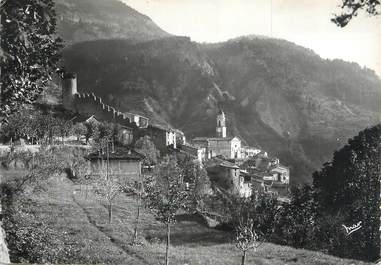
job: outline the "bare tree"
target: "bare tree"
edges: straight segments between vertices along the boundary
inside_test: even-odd
[[[153,211],[157,219],[166,225],[167,230],[166,233],[167,234],[166,247],[165,264],[168,265],[169,263],[170,232],[171,224],[175,222],[175,217],[177,213],[181,208],[185,208],[188,198],[188,194],[183,183],[181,171],[176,164],[176,159],[173,157],[167,157],[157,167],[155,175],[146,179],[145,184],[145,189],[147,194],[146,199],[147,206]]]
[[[246,254],[248,250],[253,249],[255,250],[263,243],[259,241],[259,237],[254,228],[254,223],[253,219],[249,218],[242,218],[238,223],[236,227],[236,237],[235,239],[236,243],[236,247],[242,252],[241,265],[245,265],[246,258]]]
[[[112,208],[114,200],[117,196],[122,191],[121,186],[120,184],[111,177],[106,177],[108,176],[102,175],[96,182],[95,189],[95,193],[105,199],[106,199],[107,204],[108,218],[108,223],[111,224],[112,218]]]

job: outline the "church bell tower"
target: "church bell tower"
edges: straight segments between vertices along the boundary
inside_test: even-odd
[[[217,116],[217,124],[216,131],[217,137],[222,138],[226,138],[226,120],[224,112],[220,109],[220,110]]]

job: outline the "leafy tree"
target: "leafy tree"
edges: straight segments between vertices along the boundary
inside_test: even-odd
[[[64,143],[64,138],[67,137],[72,128],[72,123],[73,122],[62,119],[56,119],[56,130],[61,138],[62,139],[62,143]]]
[[[251,209],[252,213],[251,213],[253,217],[254,227],[266,240],[271,240],[274,233],[275,224],[278,217],[280,207],[276,196],[266,193],[262,191],[257,191],[253,190],[252,201],[255,201],[254,205]]]
[[[114,132],[114,125],[111,123],[105,122],[103,122],[98,124],[99,134],[98,139],[106,139],[110,141],[113,140]]]
[[[15,140],[20,137],[23,137],[24,129],[23,131],[24,126],[27,122],[28,118],[25,112],[26,111],[21,111],[18,113],[14,113],[13,115],[9,116],[8,121],[7,123],[3,123],[1,127],[1,132],[2,138],[6,141],[11,140]]]
[[[71,133],[74,134],[77,138],[78,143],[83,135],[84,136],[85,136],[87,132],[87,130],[86,126],[82,123],[76,123],[78,124],[74,124],[71,129]]]
[[[153,211],[157,219],[166,225],[167,230],[166,251],[165,259],[167,265],[169,264],[170,229],[171,224],[175,222],[175,216],[181,208],[185,208],[188,198],[188,194],[183,183],[181,171],[176,162],[174,157],[169,157],[167,156],[157,167],[155,175],[146,178],[145,182],[146,198],[146,206]]]
[[[380,4],[381,2],[378,0],[342,0],[342,4],[341,7],[342,11],[340,14],[334,15],[336,16],[330,20],[340,27],[345,27],[352,19],[358,15],[359,11],[363,10],[371,16],[379,15],[380,11]]]
[[[32,103],[42,91],[43,87],[47,85],[53,73],[57,71],[58,64],[60,57],[59,52],[62,47],[62,41],[55,36],[56,30],[56,16],[53,0],[1,0],[1,22],[2,28],[1,51],[1,69],[0,114],[4,115],[8,115],[18,110],[23,103]]]
[[[149,136],[148,137],[147,135],[140,138],[136,141],[134,146],[136,151],[145,156],[143,163],[144,165],[151,166],[156,164],[159,156],[159,152]]]
[[[97,139],[99,136],[99,130],[97,124],[94,122],[87,122],[89,123],[85,123],[85,125],[87,130],[85,135],[87,144],[89,142],[90,138]]]
[[[317,211],[312,188],[308,185],[303,187],[293,187],[291,194],[291,203],[280,208],[274,224],[274,230],[275,234],[273,238],[277,237],[277,243],[284,244],[299,248],[303,247],[307,248],[311,248],[314,241],[314,236],[316,229],[316,219]]]
[[[378,260],[380,253],[380,234],[379,230],[380,224],[380,190],[381,168],[380,158],[381,156],[381,124],[362,131],[356,136],[348,141],[348,144],[334,154],[332,162],[325,164],[322,170],[313,174],[313,183],[315,191],[319,214],[322,216],[340,216],[344,225],[350,225],[362,221],[362,229],[353,234],[336,247],[334,254],[351,258],[358,258],[370,261]],[[334,234],[331,234],[331,238],[338,237]],[[340,233],[345,233],[342,229]]]
[[[211,187],[211,183],[208,175],[206,171],[204,166],[196,162],[190,157],[187,156],[182,160],[178,162],[180,169],[181,167],[184,182],[187,186],[188,194],[189,192],[189,201],[188,206],[190,210],[195,211],[201,211],[201,212],[205,210],[205,201],[209,194]]]
[[[23,162],[27,169],[26,174],[14,179],[14,188],[16,192],[22,193],[26,189],[38,189],[43,188],[44,183],[50,178],[58,175],[63,173],[65,169],[65,161],[59,158],[59,154],[60,150],[44,147],[46,146],[41,146],[39,151],[33,154],[30,152],[23,152],[17,153],[13,155],[14,159],[19,159]]]

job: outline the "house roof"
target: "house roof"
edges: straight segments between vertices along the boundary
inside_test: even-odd
[[[72,122],[76,123],[80,123],[85,122],[92,118],[96,119],[97,118],[93,115],[79,114],[70,119]]]
[[[155,129],[161,130],[164,131],[171,131],[175,132],[175,130],[169,126],[162,124],[154,123],[156,124],[150,124],[148,127]]]
[[[95,152],[88,154],[85,158],[89,160],[100,160],[98,159],[107,160],[105,159],[114,160],[131,160],[140,161],[144,159],[144,155],[141,154],[132,149],[125,147],[118,147],[113,151],[115,152],[111,152],[107,155],[106,153]]]
[[[210,159],[207,162],[206,166],[209,167],[213,167],[217,166],[229,168],[238,169],[240,168],[235,164],[224,159],[220,157],[214,157]]]
[[[197,137],[192,140],[193,141],[230,141],[235,138],[237,138],[241,140],[239,137],[228,137],[224,138],[218,137]]]

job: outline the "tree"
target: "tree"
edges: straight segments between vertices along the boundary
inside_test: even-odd
[[[257,231],[254,224],[255,212],[253,209],[256,205],[256,199],[254,195],[250,198],[240,197],[235,194],[230,193],[225,191],[219,191],[221,199],[225,201],[225,205],[229,211],[225,211],[229,214],[229,219],[231,224],[234,229],[235,233],[235,238],[236,246],[242,253],[241,264],[245,265],[246,255],[248,250],[258,248],[262,243],[261,237]]]
[[[236,228],[236,247],[242,252],[241,265],[245,265],[246,255],[247,251],[251,249],[256,249],[262,244],[259,240],[259,236],[257,234],[254,229],[254,224],[253,219],[249,218],[243,218],[238,224]]]
[[[56,119],[56,129],[61,138],[62,142],[63,145],[64,141],[64,138],[68,136],[68,135],[71,130],[72,126],[72,123],[73,122],[62,119]]]
[[[71,129],[71,133],[75,135],[77,138],[78,143],[83,135],[84,136],[85,136],[87,132],[87,129],[85,125],[81,123],[76,123],[78,124],[73,125]]]
[[[95,193],[105,199],[106,199],[107,203],[108,219],[108,223],[111,224],[112,218],[112,208],[114,200],[117,196],[122,190],[121,185],[113,178],[109,176],[104,172],[101,174],[100,178],[96,180],[95,191]]]
[[[380,160],[381,154],[381,124],[361,131],[357,136],[347,142],[349,143],[336,152],[334,154],[332,162],[324,164],[323,170],[313,173],[313,182],[316,200],[318,207],[319,215],[326,216],[334,216],[339,215],[344,223],[339,225],[349,225],[362,221],[362,229],[352,234],[344,240],[333,250],[334,254],[345,257],[373,261],[379,259],[380,239],[380,194],[381,164]],[[333,233],[330,238],[337,237]]]
[[[1,23],[2,27],[1,50],[1,69],[0,114],[7,116],[19,109],[22,104],[34,102],[51,79],[52,74],[57,71],[60,57],[59,52],[63,45],[61,39],[55,37],[56,29],[56,16],[53,0],[1,0]]]
[[[342,0],[342,4],[341,7],[342,11],[341,13],[334,16],[335,17],[330,20],[333,22],[337,25],[341,27],[345,27],[352,19],[358,15],[359,11],[363,10],[371,16],[379,15],[380,11],[380,4],[381,2],[378,0]]]
[[[56,176],[64,172],[65,168],[65,161],[59,158],[59,154],[60,150],[58,150],[41,146],[40,150],[37,153],[33,154],[29,152],[23,152],[16,154],[16,158],[21,159],[24,163],[27,170],[26,174],[14,180],[15,191],[19,192],[23,192],[27,188],[35,189],[36,188],[42,188],[45,181],[54,176]]]
[[[147,177],[145,182],[146,198],[146,204],[148,208],[152,210],[159,221],[165,224],[167,229],[166,252],[165,259],[167,265],[169,264],[170,229],[171,224],[175,222],[175,216],[180,209],[186,207],[186,203],[188,199],[188,195],[183,183],[181,170],[178,168],[175,157],[167,157],[157,166],[155,175]]]
[[[97,124],[94,122],[86,122],[85,125],[87,130],[85,135],[86,139],[86,143],[88,143],[90,139],[91,138],[95,139],[99,137],[99,130]]]
[[[314,244],[316,244],[314,236],[318,228],[316,223],[317,213],[316,204],[312,187],[308,186],[301,187],[294,187],[291,192],[291,202],[279,208],[277,216],[274,222],[274,229],[275,235],[272,237],[275,238],[277,243],[284,244],[299,248],[313,248]]]
[[[149,166],[155,165],[159,156],[159,152],[156,148],[150,137],[146,135],[140,138],[136,141],[134,146],[136,151],[145,156],[143,163],[144,165]]]
[[[208,195],[211,188],[211,183],[208,175],[203,165],[199,163],[194,161],[191,157],[187,156],[183,160],[179,160],[178,164],[182,172],[184,182],[187,186],[187,188],[189,195],[189,200],[188,204],[189,210],[197,212],[201,212],[205,211],[205,200]]]

